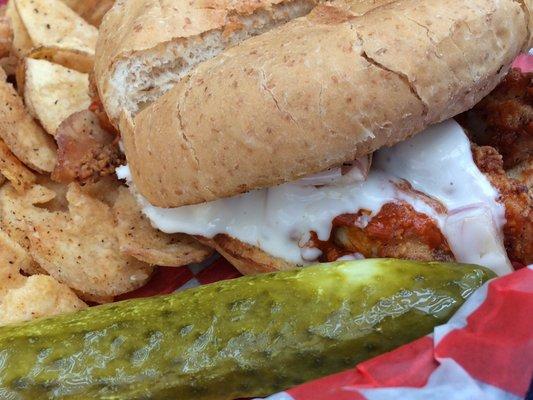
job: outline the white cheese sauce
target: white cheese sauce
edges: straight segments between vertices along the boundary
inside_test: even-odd
[[[319,250],[305,247],[313,230],[322,241],[329,238],[334,217],[347,213],[354,213],[361,209],[369,210],[374,216],[387,202],[406,201],[417,211],[426,214],[435,220],[446,238],[457,260],[461,262],[477,263],[491,268],[500,275],[510,272],[511,267],[502,243],[501,233],[505,218],[505,208],[497,202],[498,194],[474,163],[469,142],[462,128],[453,120],[448,120],[390,148],[382,149],[374,153],[373,163],[365,180],[353,181],[342,179],[326,186],[306,186],[300,181],[201,204],[166,209],[155,207],[140,197],[144,212],[156,228],[168,233],[179,232],[210,237],[220,234],[226,234],[259,248],[272,255],[297,264],[305,264],[315,260],[321,255]],[[404,191],[397,186],[403,181],[410,183],[413,188],[440,202],[448,211],[440,213],[414,194]],[[128,167],[121,167],[116,171],[119,178],[131,180]]]

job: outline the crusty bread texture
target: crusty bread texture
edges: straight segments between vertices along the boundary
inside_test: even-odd
[[[167,91],[198,64],[215,56],[226,49],[248,38],[265,32],[292,19],[307,14],[318,0],[194,0],[136,0],[122,1],[118,0],[106,16],[100,28],[95,70],[99,95],[110,118],[115,122],[122,108],[132,115]]]
[[[128,161],[137,190],[156,206],[173,207],[209,201],[255,189],[272,186],[318,172],[402,140],[433,124],[467,110],[492,90],[506,73],[512,61],[529,43],[528,14],[519,2],[512,0],[398,0],[377,2],[366,1],[320,4],[311,13],[261,35],[249,39],[196,66],[167,93],[137,115],[131,128],[122,132]]]

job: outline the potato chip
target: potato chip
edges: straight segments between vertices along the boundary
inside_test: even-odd
[[[53,278],[45,275],[35,275],[28,278],[21,274],[19,270],[25,270],[32,261],[27,252],[0,229],[0,325],[46,316],[75,311],[87,306],[67,286],[60,284]]]
[[[61,0],[77,13],[81,16],[88,22],[93,25],[97,27],[99,26],[104,15],[112,6],[114,4],[114,0]]]
[[[5,57],[0,59],[0,68],[9,76],[15,75],[18,64],[18,60],[15,56],[11,55],[7,57]]]
[[[25,321],[41,317],[74,312],[87,307],[85,303],[78,298],[75,294],[68,286],[61,284],[51,277],[44,275],[34,275],[24,279],[23,283],[20,287],[9,290],[5,296],[0,299],[0,324],[2,325]]]
[[[18,191],[22,192],[32,186],[36,179],[35,175],[20,162],[12,153],[4,142],[0,138],[0,173],[8,179]]]
[[[32,42],[32,48],[56,49],[68,52],[72,52],[89,56],[94,57],[95,48],[98,32],[96,28],[88,23],[60,0],[12,0]]]
[[[0,137],[5,143],[16,157],[29,167],[40,172],[50,172],[54,169],[57,159],[57,148],[52,138],[34,121],[25,108],[21,99],[11,84],[6,82],[5,74],[0,69]]]
[[[27,32],[25,25],[21,19],[16,7],[14,1],[9,1],[7,7],[6,16],[10,18],[11,22],[11,26],[13,31],[13,43],[12,50],[15,56],[20,59],[24,58],[31,50],[33,47],[33,43]]]
[[[99,296],[81,292],[77,291],[75,291],[75,292],[78,297],[84,301],[89,303],[104,304],[113,302],[115,298],[114,296]]]
[[[112,211],[108,205],[85,194],[77,184],[71,184],[67,193],[67,199],[69,203],[69,213],[42,211],[36,222],[30,221],[31,228],[28,232],[30,243],[30,253],[39,265],[60,282],[64,283],[78,291],[98,296],[112,296],[133,290],[143,285],[149,278],[153,268],[131,257],[122,255],[119,250],[119,244],[115,231],[115,225]]]
[[[191,263],[203,261],[212,253],[212,249],[201,244],[191,237],[184,234],[167,234],[153,228],[141,211],[135,199],[126,187],[121,187],[114,208],[117,224],[120,249],[123,253],[152,265],[171,266],[177,267]]]
[[[95,183],[91,183],[80,186],[80,190],[87,196],[95,198],[104,203],[110,207],[113,206],[118,196],[118,190],[121,184],[115,175],[109,175],[104,177]]]
[[[41,47],[34,49],[27,54],[28,58],[39,59],[43,59],[83,73],[89,73],[92,71],[94,62],[94,56],[80,51],[62,49],[54,47]]]
[[[10,54],[13,43],[13,32],[10,21],[9,17],[5,16],[0,16],[0,58],[4,58],[9,56]]]
[[[29,256],[25,250],[14,241],[4,232],[0,229],[0,300],[11,289],[19,287],[23,285],[25,278],[20,273],[20,269],[29,264],[30,260]]]
[[[76,112],[88,108],[91,103],[89,95],[89,84],[88,75],[45,60],[26,59],[25,68],[25,77],[24,98],[26,105],[32,114],[39,120],[46,131],[54,136],[58,127],[67,117]]]
[[[68,203],[66,198],[66,194],[69,187],[65,184],[56,182],[50,179],[50,175],[37,175],[37,184],[43,186],[47,189],[53,192],[55,195],[52,199],[40,205],[50,211],[68,211]]]
[[[11,184],[6,184],[0,190],[0,228],[14,241],[29,254],[29,240],[27,234],[28,226],[28,220],[37,221],[40,216],[40,209],[32,205],[36,204],[40,205],[53,201],[55,197],[55,193],[43,186],[35,185],[23,193],[18,193]],[[29,264],[25,264],[22,268],[25,273],[30,275],[40,273],[46,273],[29,255],[31,261]]]

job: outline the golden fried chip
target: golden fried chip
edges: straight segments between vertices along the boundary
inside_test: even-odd
[[[112,6],[114,4],[114,0],[61,0],[77,13],[81,16],[88,22],[93,25],[97,27],[99,26],[104,15]]]
[[[39,120],[46,131],[54,136],[58,127],[64,120],[72,114],[88,108],[91,102],[89,95],[89,84],[88,75],[45,60],[26,59],[25,68],[25,77],[24,98],[26,105],[32,114]]]
[[[8,179],[18,191],[22,192],[30,187],[36,181],[35,175],[20,162],[12,153],[4,142],[0,138],[0,173]]]
[[[32,49],[42,48],[47,49],[55,49],[63,52],[70,52],[74,55],[84,55],[90,57],[94,57],[94,53],[98,32],[96,28],[88,23],[60,0],[12,0],[15,4],[17,11],[32,42]]]
[[[25,108],[21,99],[11,84],[6,82],[5,74],[0,69],[0,137],[5,143],[16,157],[29,167],[40,172],[50,172],[54,169],[57,158],[57,148],[52,138],[34,121]]]
[[[117,224],[120,249],[123,253],[153,265],[170,266],[180,266],[204,260],[212,253],[212,249],[201,244],[193,238],[184,234],[167,234],[153,228],[142,213],[133,196],[126,187],[121,187],[114,208]]]
[[[67,286],[58,282],[52,277],[45,275],[34,275],[27,278],[23,277],[24,282],[20,287],[9,290],[5,296],[0,301],[0,325],[2,325],[24,321],[42,317],[74,312],[87,307],[87,305],[77,297],[73,291]]]
[[[13,43],[13,32],[9,17],[5,16],[0,16],[0,58],[4,58],[9,56],[10,54]]]
[[[78,291],[98,296],[112,296],[133,290],[143,285],[149,278],[153,268],[131,257],[125,256],[120,253],[118,240],[116,236],[113,214],[109,206],[104,203],[85,194],[77,184],[71,184],[67,193],[67,199],[69,203],[69,213],[42,211],[42,214],[32,226],[28,233],[30,242],[30,253],[40,266],[59,281]]]
[[[20,270],[30,263],[30,258],[26,251],[14,241],[4,232],[0,229],[0,299],[11,289],[19,287],[24,283],[25,278],[20,274]]]
[[[40,185],[35,185],[23,193],[18,193],[11,184],[5,184],[0,190],[0,228],[14,241],[18,244],[29,254],[29,240],[27,236],[27,231],[29,227],[28,221],[37,221],[41,214],[41,209],[33,206],[35,204],[45,204],[53,200],[56,197],[54,192]],[[30,274],[43,273],[43,270],[32,258],[30,264],[26,264],[21,267],[25,273]]]
[[[118,195],[118,190],[121,184],[115,175],[108,175],[99,180],[98,182],[85,184],[86,185],[81,186],[81,191],[86,195],[94,198],[104,203],[110,207],[112,207],[116,200]]]
[[[14,54],[17,58],[21,59],[27,55],[31,50],[33,46],[32,40],[29,36],[25,26],[21,19],[16,7],[14,1],[9,1],[7,7],[6,12],[6,16],[10,18],[12,30],[13,30],[13,45],[12,50]]]
[[[0,229],[0,325],[46,316],[75,311],[87,306],[67,286],[60,284],[53,278],[45,275],[35,275],[28,278],[19,272],[28,268],[32,261],[27,252]]]
[[[76,290],[76,295],[81,299],[86,302],[91,303],[104,304],[113,302],[115,298],[114,296],[99,296],[81,292],[77,291]]]
[[[35,185],[23,193],[18,193],[11,184],[5,184],[0,189],[0,228],[13,240],[25,249],[29,249],[29,240],[27,236],[27,231],[29,227],[29,221],[37,221],[42,213],[42,209],[33,206],[36,205],[44,204],[54,199],[55,193],[43,186]]]
[[[94,62],[94,56],[80,51],[62,49],[54,47],[42,47],[31,50],[28,54],[28,58],[47,60],[56,64],[58,64],[70,69],[73,69],[82,73],[89,73],[92,71]]]
[[[47,189],[55,193],[55,197],[40,206],[43,207],[50,211],[68,211],[68,203],[66,198],[66,194],[68,189],[68,185],[61,183],[56,182],[51,179],[49,175],[44,175],[40,174],[42,175],[37,175],[37,184],[43,186]]]

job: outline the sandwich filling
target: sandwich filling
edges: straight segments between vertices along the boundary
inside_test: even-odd
[[[332,228],[338,217],[346,214],[363,216],[349,222],[363,228],[377,215],[395,205],[402,205],[437,226],[456,261],[475,263],[490,267],[499,274],[510,273],[511,267],[502,241],[502,229],[505,224],[505,207],[498,202],[499,194],[476,165],[473,159],[469,140],[460,125],[453,120],[448,120],[392,147],[382,149],[374,153],[371,168],[367,171],[364,160],[354,163],[348,173],[334,169],[316,176],[266,189],[256,190],[235,197],[220,199],[212,202],[167,209],[154,207],[139,195],[144,212],[156,228],[168,233],[178,232],[212,238],[220,234],[225,234],[261,249],[271,255],[296,264],[305,264],[315,261],[322,256],[323,249],[317,243],[332,240]],[[117,169],[118,178],[131,180],[127,166]]]

